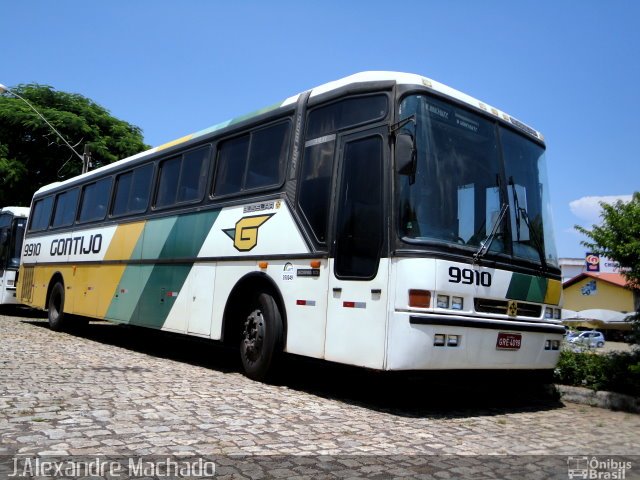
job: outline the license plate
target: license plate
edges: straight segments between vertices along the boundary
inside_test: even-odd
[[[522,334],[512,333],[499,332],[497,338],[496,349],[501,350],[519,350],[521,346]]]

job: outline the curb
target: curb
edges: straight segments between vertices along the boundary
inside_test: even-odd
[[[563,401],[586,405],[618,411],[622,411],[632,413],[640,413],[640,398],[612,392],[602,391],[594,391],[586,388],[563,385],[555,385]]]

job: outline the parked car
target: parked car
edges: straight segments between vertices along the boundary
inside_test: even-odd
[[[600,348],[604,346],[605,342],[604,335],[600,332],[595,330],[578,333],[580,334],[568,340],[568,342],[575,344],[579,344],[590,347],[596,347]]]
[[[581,332],[575,331],[569,331],[565,334],[565,338],[564,339],[568,342],[577,337],[580,333]]]

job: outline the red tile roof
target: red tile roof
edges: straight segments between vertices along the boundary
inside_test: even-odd
[[[626,279],[622,274],[616,273],[606,273],[588,272],[584,272],[567,281],[563,285],[563,289],[574,284],[585,278],[592,278],[601,280],[614,285],[622,287],[626,287],[628,283]]]

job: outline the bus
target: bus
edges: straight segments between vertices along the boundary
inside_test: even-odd
[[[254,379],[267,379],[283,352],[377,370],[518,370],[549,371],[555,367],[564,330],[560,322],[561,277],[554,241],[543,135],[500,110],[424,76],[392,72],[363,72],[302,92],[261,111],[220,124],[68,180],[42,187],[34,194],[22,257],[18,297],[29,306],[47,310],[51,329],[63,329],[82,316],[207,338],[237,346],[246,375]]]
[[[16,280],[17,280],[24,235],[29,211],[28,207],[5,207],[0,209],[0,305],[13,304],[18,303],[16,293]]]

